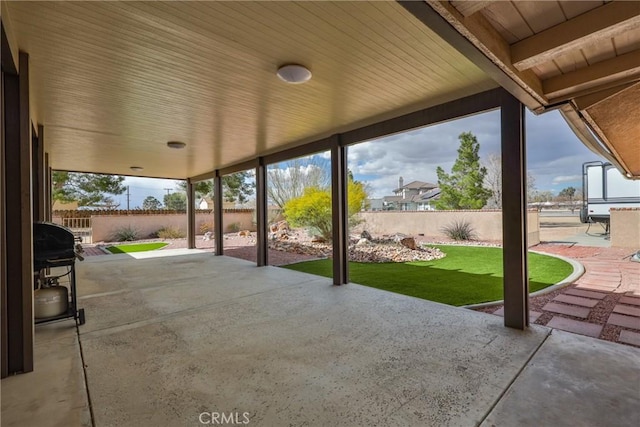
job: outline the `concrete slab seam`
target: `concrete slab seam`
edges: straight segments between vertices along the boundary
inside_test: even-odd
[[[94,427],[96,426],[95,419],[91,397],[88,382],[87,369],[87,365],[85,362],[85,357],[82,342],[80,337],[80,333],[78,324],[76,322],[76,335],[79,347],[80,354],[80,358],[82,366],[83,378],[89,411],[90,414],[91,424]]]
[[[539,344],[533,351],[513,377],[506,386],[497,397],[495,401],[491,405],[480,421],[477,425],[482,425],[500,402],[511,389],[516,381],[529,364],[535,355],[539,352],[541,348],[549,338],[554,330],[549,328],[547,333],[544,338]]]

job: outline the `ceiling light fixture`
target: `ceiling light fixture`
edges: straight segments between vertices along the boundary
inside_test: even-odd
[[[277,76],[283,81],[287,83],[294,84],[301,84],[311,80],[312,74],[310,70],[303,66],[298,64],[288,64],[280,67],[277,71]]]
[[[171,141],[167,142],[167,144],[168,147],[174,149],[181,149],[185,148],[186,144],[184,142],[176,141]]]
[[[144,168],[140,166],[132,166],[129,168],[133,171],[142,171]]]

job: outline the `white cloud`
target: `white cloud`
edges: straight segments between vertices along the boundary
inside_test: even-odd
[[[553,184],[558,184],[562,183],[580,181],[582,177],[580,176],[582,175],[570,175],[566,176],[556,176],[552,181]]]

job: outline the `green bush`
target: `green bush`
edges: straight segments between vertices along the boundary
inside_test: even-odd
[[[466,221],[460,220],[461,221],[456,220],[446,226],[442,228],[443,233],[453,240],[460,241],[474,240],[478,237],[474,229],[470,223]]]
[[[114,235],[113,240],[121,242],[126,241],[132,241],[137,240],[138,236],[138,231],[130,226],[125,226],[117,229]]]
[[[284,215],[287,221],[294,227],[306,227],[318,230],[320,235],[328,240],[332,240],[332,199],[330,189],[322,189],[315,187],[310,187],[305,189],[303,195],[297,198],[292,199],[284,205]],[[350,177],[348,184],[348,210],[349,224],[353,227],[356,223],[356,215],[361,209],[367,198],[365,187],[363,183],[355,181]]]
[[[235,222],[233,223],[232,223],[227,226],[227,230],[230,232],[239,232],[240,230],[240,223],[236,222]]]
[[[186,233],[180,229],[176,227],[163,227],[162,229],[158,230],[157,235],[159,238],[164,239],[175,239],[182,238],[186,237]]]

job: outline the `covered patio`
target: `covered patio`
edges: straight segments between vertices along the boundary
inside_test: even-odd
[[[538,114],[559,109],[580,140],[631,178],[640,178],[638,104],[640,13],[637,2],[227,2],[1,2],[2,52],[2,129],[0,258],[3,422],[18,425],[38,423],[72,425],[133,425],[197,423],[200,412],[246,412],[261,425],[446,424],[452,425],[581,424],[564,416],[566,408],[598,426],[616,417],[620,425],[637,423],[638,351],[529,325],[528,295],[525,107]],[[505,320],[348,284],[347,149],[353,144],[500,108],[503,214]],[[187,180],[188,247],[195,247],[195,182],[214,179],[216,256],[188,251],[168,258],[139,259],[110,257],[80,264],[79,287],[88,322],[77,329],[70,323],[33,327],[33,222],[51,220],[53,169]],[[333,281],[268,268],[266,170],[269,165],[322,151],[331,153]],[[246,169],[256,174],[257,264],[229,259],[223,254],[222,177]],[[312,73],[307,82],[278,74],[283,66],[295,64]]]
[[[534,326],[524,331],[504,327],[498,317],[355,285],[336,287],[327,279],[274,267],[256,268],[252,262],[190,250],[168,252],[88,258],[80,267],[81,304],[88,311],[87,323],[77,330],[71,321],[37,327],[34,373],[5,379],[2,384],[2,425],[93,425],[100,426],[195,425],[210,424],[211,413],[232,413],[254,425],[449,425],[454,426],[489,425],[635,425],[638,419],[637,349]]]

